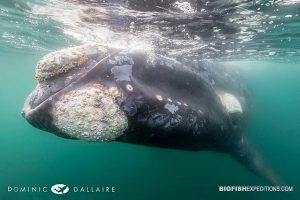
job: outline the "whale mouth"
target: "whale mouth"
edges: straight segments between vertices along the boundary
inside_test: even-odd
[[[35,98],[34,92],[27,98],[22,111],[22,115],[30,124],[39,129],[53,133],[58,136],[69,139],[79,139],[89,141],[97,141],[106,142],[114,140],[123,134],[128,127],[128,123],[126,115],[120,108],[116,102],[116,98],[121,96],[120,92],[115,87],[107,88],[99,84],[94,83],[80,86],[75,88],[70,88],[66,87],[58,92],[53,94],[36,107],[32,108],[30,104],[31,100]]]
[[[109,141],[114,139],[123,130],[127,123],[125,115],[119,110],[118,106],[114,103],[114,99],[117,92],[114,92],[115,88],[106,88],[98,84],[94,84],[84,81],[89,73],[90,75],[96,67],[101,67],[101,61],[108,57],[108,50],[100,46],[94,45],[85,45],[81,46],[65,49],[48,54],[38,63],[36,70],[36,77],[38,84],[35,89],[28,97],[24,105],[22,112],[23,117],[31,124],[35,127],[65,138],[69,138],[82,139],[90,141]],[[104,117],[106,113],[110,113],[114,118],[108,120],[101,123],[98,121]],[[119,127],[115,119],[121,122]]]

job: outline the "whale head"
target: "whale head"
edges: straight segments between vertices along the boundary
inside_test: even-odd
[[[104,85],[94,80],[89,80],[86,76],[92,73],[95,66],[99,67],[99,62],[109,54],[109,50],[98,45],[92,44],[55,51],[47,55],[37,64],[35,77],[37,81],[37,85],[33,92],[29,95],[24,105],[22,112],[23,117],[33,126],[45,131],[53,133],[61,137],[73,139],[80,139],[90,141],[112,141],[121,135],[127,127],[128,122],[125,114],[116,103],[121,96],[120,91],[113,85]]]

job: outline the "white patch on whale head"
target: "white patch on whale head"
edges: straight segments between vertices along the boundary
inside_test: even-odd
[[[166,103],[168,104],[165,104],[164,108],[166,108],[170,113],[175,114],[176,112],[176,110],[177,112],[179,108],[177,108],[179,107],[174,104]]]
[[[239,101],[236,97],[229,93],[223,92],[225,93],[218,94],[218,95],[223,106],[227,113],[241,113],[243,112],[242,107]]]
[[[160,95],[156,95],[157,100],[159,101],[163,101],[163,97]]]
[[[62,132],[73,138],[75,138],[90,141],[111,141],[122,135],[128,126],[128,120],[125,114],[115,102],[115,99],[120,93],[112,93],[110,92],[116,88],[106,88],[99,84],[94,84],[92,85],[85,86],[75,90],[70,91],[60,96],[58,101],[54,103],[51,113],[53,117],[53,124]]]
[[[127,90],[131,92],[133,91],[133,89],[132,85],[128,84],[127,83],[126,88]]]

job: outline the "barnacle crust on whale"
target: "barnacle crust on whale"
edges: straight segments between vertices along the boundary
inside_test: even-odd
[[[74,90],[68,92],[60,97],[60,101],[57,101],[52,109],[53,117],[53,124],[57,127],[64,133],[69,135],[70,137],[90,141],[111,141],[122,135],[128,126],[127,118],[125,114],[118,106],[115,102],[120,95],[116,88],[106,88],[99,84],[93,84]],[[114,94],[110,92],[114,90]]]
[[[56,76],[67,72],[74,68],[81,67],[85,64],[91,59],[95,59],[98,61],[106,56],[108,51],[107,49],[95,44],[90,44],[74,47],[68,48],[57,51],[52,52],[43,57],[36,67],[36,72],[35,77],[38,82],[44,82],[51,78]]]

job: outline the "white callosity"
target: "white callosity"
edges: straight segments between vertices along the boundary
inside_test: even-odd
[[[174,8],[176,8],[184,13],[195,13],[196,11],[189,2],[181,2],[177,1],[173,4]]]
[[[243,112],[242,107],[239,101],[236,97],[229,93],[224,92],[219,94],[218,94],[222,104],[224,108],[227,113],[241,113]]]
[[[108,50],[96,44],[90,44],[69,48],[64,49],[50,53],[43,57],[39,62],[36,68],[36,78],[39,82],[43,82],[49,79],[58,75],[63,74],[69,71],[74,68],[83,66],[85,64],[91,59],[95,59],[98,61],[106,56],[107,56]]]
[[[99,84],[94,84],[92,85],[88,85],[68,92],[60,97],[58,101],[54,105],[52,109],[53,123],[59,130],[71,137],[89,141],[111,141],[122,135],[128,126],[127,118],[125,114],[115,102],[117,97],[120,95],[119,91],[115,88],[106,88]]]

